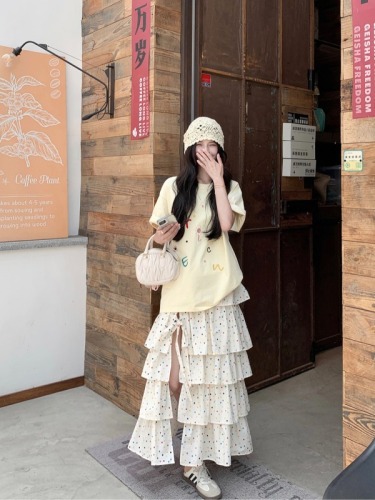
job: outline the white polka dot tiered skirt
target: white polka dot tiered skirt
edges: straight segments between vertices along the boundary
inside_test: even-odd
[[[180,380],[183,384],[178,406],[178,421],[183,427],[180,458],[180,464],[184,466],[200,465],[204,460],[211,460],[222,466],[230,466],[232,456],[246,455],[252,452],[252,443],[247,417],[250,408],[244,380],[252,374],[246,351],[253,345],[239,304],[250,298],[242,285],[212,308],[201,312],[160,313],[154,323],[145,344],[149,351],[142,374],[147,380],[138,420],[129,444],[129,449],[156,465],[174,463],[171,426],[173,417],[169,380],[171,365],[172,334],[177,331],[176,345],[181,337],[181,349],[177,348],[180,366]]]

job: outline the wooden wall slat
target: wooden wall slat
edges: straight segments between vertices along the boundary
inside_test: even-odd
[[[150,317],[150,309],[149,305],[129,298],[130,297],[123,297],[111,291],[109,292],[104,290],[92,289],[88,286],[88,303],[95,307],[102,308],[107,311],[116,314],[120,314],[125,318],[131,320],[136,317],[138,325],[149,325]]]
[[[366,379],[375,381],[375,360],[374,353],[375,341],[371,344],[366,344],[348,339],[344,339],[343,360],[343,367],[344,371],[364,378]]]
[[[180,75],[177,73],[159,70],[155,70],[153,75],[150,79],[150,90],[161,90],[167,92],[173,92],[178,93],[181,86]]]
[[[125,255],[111,254],[111,253],[98,250],[90,247],[88,251],[89,253],[88,258],[89,256],[91,267],[109,272],[114,272],[126,276],[135,277],[135,271],[134,267],[135,259],[136,258]]]
[[[345,208],[355,208],[374,209],[375,205],[375,176],[353,176],[343,176],[341,184],[342,190],[342,194],[343,200],[341,205]]]
[[[116,354],[110,352],[98,347],[90,342],[87,342],[85,352],[86,357],[85,358],[86,363],[98,366],[106,370],[107,372],[115,374],[117,369],[117,358]]]
[[[178,12],[181,12],[182,9],[181,0],[157,0],[157,5],[160,7],[164,7],[169,9],[170,10],[174,10]]]
[[[359,209],[350,209],[342,208],[342,236],[343,240],[363,242],[371,243],[375,243],[375,210]]]
[[[365,276],[360,276],[344,273],[343,274],[343,304],[348,306],[375,312],[375,279]]]
[[[125,338],[118,335],[109,334],[105,329],[92,325],[88,324],[87,331],[87,342],[93,344],[96,348],[113,354],[118,358],[126,360],[127,362],[141,366],[144,364],[145,358],[147,353],[145,348],[133,342],[129,342]]]
[[[158,30],[162,29],[171,33],[175,33],[180,37],[181,29],[181,11],[173,10],[166,8],[162,6],[158,2],[158,4],[154,6],[154,22],[158,29]]]
[[[351,0],[341,0],[341,6],[340,4],[341,10],[341,17],[351,16],[352,12]]]
[[[346,80],[342,80],[341,83],[341,112],[344,112],[351,111],[352,107],[352,79],[348,79]]]
[[[131,57],[131,40],[129,38],[125,40],[113,40],[108,43],[97,48],[93,48],[90,52],[83,54],[83,68],[89,72],[93,66],[97,68],[97,72],[101,71],[101,76],[105,76],[103,72],[107,64],[116,60],[116,70],[119,64],[118,61],[127,57]],[[98,73],[94,74],[100,78]],[[115,76],[116,78],[117,71],[115,72]]]
[[[173,152],[173,155],[181,150],[181,139],[180,135],[163,134],[159,133],[154,133],[154,153],[157,155],[164,154],[168,154],[169,152]]]
[[[353,70],[352,72],[353,64],[353,51],[352,47],[347,47],[349,48],[342,49],[341,52],[342,61],[341,64],[341,80],[345,81],[346,80],[351,80],[353,76]]]
[[[83,0],[83,18],[94,14],[99,11],[100,11],[113,4],[118,2],[118,0]]]
[[[82,124],[82,140],[94,140],[99,138],[114,137],[123,136],[126,134],[130,134],[130,115],[125,117],[120,117],[115,120],[99,120],[95,122],[86,122]]]
[[[362,411],[358,411],[355,409],[344,405],[343,414],[343,432],[346,438],[363,446],[366,447],[371,443],[375,429],[375,420],[374,415]]]
[[[119,20],[123,21],[125,14],[125,2],[122,0],[118,0],[117,2],[111,3],[98,11],[88,14],[87,10],[84,11],[85,15],[82,20],[82,36],[84,37],[89,34],[97,31]]]
[[[153,52],[151,56],[150,65],[151,69],[155,68],[155,67],[161,70],[180,74],[181,70],[181,58],[179,53],[175,52],[168,51],[157,48]]]
[[[365,451],[366,447],[359,444],[349,439],[345,438],[344,443],[344,451],[345,449],[344,455],[345,459],[344,460],[344,468],[351,464],[363,451]]]
[[[165,113],[154,112],[153,117],[154,115],[154,129],[158,131],[158,134],[163,134],[174,135],[178,136],[178,140],[180,141],[180,114],[171,114],[164,112]]]
[[[180,162],[179,149],[175,150],[176,151],[171,151],[169,155],[161,154],[154,154],[154,171],[155,175],[164,175],[162,172],[165,170],[169,172],[174,172],[170,175],[176,175],[179,171],[180,166]]]
[[[91,79],[87,76],[84,76],[82,84],[82,94],[83,114],[88,113],[90,109],[94,110],[98,109],[104,104],[105,100],[105,89],[103,85],[98,83]],[[91,70],[91,74],[101,79],[105,84],[106,80],[100,72],[95,73],[95,71]],[[106,120],[109,118],[105,117],[102,119]],[[88,107],[91,106],[91,108]]]
[[[83,36],[83,53],[86,53],[95,48],[97,48],[107,44],[112,41],[120,39],[125,39],[131,36],[131,18],[127,17],[118,20],[104,27],[99,30],[89,34]]]
[[[87,275],[87,286],[92,289],[103,290],[108,290],[119,295],[124,296],[131,295],[136,301],[148,303],[149,299],[149,290],[145,287],[140,286],[136,279],[132,277],[121,275],[107,271],[97,269],[91,267]]]
[[[98,308],[89,304],[87,317],[90,333],[90,341],[97,345],[109,350],[122,358],[125,354],[121,351],[128,348],[126,344],[124,348],[121,343],[139,344],[143,345],[148,333],[148,326],[139,324],[135,321],[130,321],[120,313],[115,313]],[[104,343],[110,342],[111,348],[108,349]],[[97,327],[99,330],[96,334]],[[107,341],[105,340],[107,336]]]
[[[141,349],[141,352],[145,353],[145,349],[143,345],[145,341],[150,327],[149,322],[144,320],[148,310],[146,308],[143,316],[129,317],[128,309],[120,307],[104,308],[104,302],[99,302],[101,290],[91,289],[90,287],[87,310],[87,339],[100,346],[116,354],[120,357],[126,357],[129,350],[130,343],[137,352]],[[151,316],[151,307],[148,308]],[[97,338],[93,340],[93,335]],[[113,346],[113,351],[110,347]]]
[[[140,383],[138,387],[134,387],[130,381],[124,380],[118,380],[118,397],[122,407],[131,408],[133,405],[137,410],[137,412],[132,414],[137,414],[140,406],[141,400],[141,396],[143,392],[145,384],[145,379],[139,378]]]
[[[104,397],[121,407],[125,407],[129,409],[129,413],[135,414],[140,403],[139,391],[132,387],[130,383],[120,380],[118,377],[95,365],[94,379],[89,381],[87,385]]]
[[[375,278],[375,244],[363,243],[344,241],[343,244],[343,250],[342,254],[343,260],[343,267],[346,273],[355,274]]]
[[[160,27],[155,27],[155,36],[152,42],[152,48],[157,48],[162,49],[173,52],[179,53],[180,49],[181,42],[181,38],[179,34],[174,32],[170,32]]]
[[[82,177],[82,194],[97,194],[98,196],[107,194],[123,196],[125,195],[134,196],[136,195],[141,196],[154,196],[152,177],[135,177],[135,178],[128,176],[109,176],[102,175],[98,176]]]
[[[115,88],[118,84],[120,92],[121,97],[121,88],[125,86],[125,92],[127,89],[130,93],[130,88],[128,84],[126,79],[125,82],[121,82],[122,79],[130,78],[131,82],[131,76],[132,60],[130,55],[121,58],[116,61],[116,83]],[[115,90],[115,99],[117,94],[116,89]],[[128,94],[129,98],[131,96]]]
[[[164,92],[156,90],[153,92],[152,107],[152,111],[159,112],[164,112],[174,114],[179,114],[180,102],[180,97],[178,93],[172,92]]]
[[[108,233],[94,232],[88,231],[87,234],[91,246],[97,250],[99,250],[115,254],[131,256],[135,258],[145,247],[146,239],[142,237],[136,237],[133,235],[120,235]]]
[[[356,308],[343,306],[343,322],[344,326],[343,333],[344,338],[354,340],[368,344],[373,345],[375,344],[375,315],[370,312],[356,309]]]
[[[129,414],[134,415],[138,413],[139,406],[140,402],[138,397],[134,396],[133,400],[130,396],[125,397],[122,393],[118,392],[115,394],[112,392],[105,389],[97,383],[95,382],[95,378],[88,378],[86,382],[87,387],[91,389],[103,397],[107,399],[121,408],[126,408]],[[87,372],[90,373],[90,368],[91,367],[87,366]]]
[[[88,230],[109,233],[131,235],[142,237],[151,237],[152,231],[148,219],[137,216],[131,216],[125,217],[115,214],[107,214],[95,212],[88,212]]]
[[[100,138],[94,140],[82,141],[82,158],[109,156],[115,156],[113,155],[123,156],[137,154],[148,154],[152,152],[152,142],[150,138],[147,138],[142,141],[131,141],[130,136],[122,136],[118,137]]]
[[[110,213],[122,215],[141,216],[147,215],[151,213],[153,206],[151,198],[143,198],[139,196],[126,196],[116,195],[98,196],[93,194],[91,195],[87,195],[82,199],[81,206],[82,210],[90,210],[105,213]]]
[[[141,394],[144,388],[145,382],[141,377],[142,373],[142,367],[138,364],[134,364],[127,361],[122,358],[117,358],[118,361],[117,366],[117,375],[119,379],[125,383],[130,385],[136,394]]]
[[[374,416],[375,394],[375,385],[373,381],[344,371],[345,375],[343,397],[344,395],[344,406],[349,406],[356,409],[357,411],[361,411]]]
[[[116,79],[115,108],[115,114],[117,117],[126,116],[131,113],[131,100],[130,96],[131,82],[131,77],[125,77],[118,81]]]
[[[148,154],[121,157],[123,156],[92,158],[84,158],[82,162],[82,174],[84,177],[93,176],[109,176],[142,177],[151,177],[153,173],[153,155]]]
[[[347,16],[342,18],[341,21],[341,48],[344,49],[348,48],[353,46],[352,27],[352,20],[351,16]]]
[[[348,111],[341,114],[342,121],[341,128],[342,133],[341,136],[342,143],[360,143],[364,142],[369,143],[375,143],[375,127],[372,126],[374,120],[370,118],[354,119],[352,117],[352,111]]]

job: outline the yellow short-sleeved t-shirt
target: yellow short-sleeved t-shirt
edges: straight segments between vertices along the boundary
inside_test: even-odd
[[[208,194],[212,188],[212,184],[204,184],[198,183],[196,206],[185,226],[185,232],[183,238],[179,241],[172,241],[171,245],[177,251],[180,258],[180,274],[176,280],[167,284],[163,285],[161,299],[160,312],[195,312],[209,309],[217,304],[241,283],[243,276],[236,257],[229,241],[228,233],[223,232],[220,238],[216,240],[208,240],[205,234],[211,220],[211,211],[209,205],[206,201]],[[154,225],[159,218],[171,213],[173,202],[176,195],[175,177],[167,179],[164,183],[149,222]],[[244,223],[246,213],[243,202],[241,190],[237,182],[232,181],[228,196],[235,218],[232,230],[239,231]]]

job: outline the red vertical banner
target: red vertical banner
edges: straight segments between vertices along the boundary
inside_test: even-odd
[[[150,111],[149,88],[150,47],[151,0],[132,0],[132,87],[131,110],[131,139],[136,140],[142,139],[149,136],[150,130]]]
[[[353,81],[352,104],[352,110],[353,118],[375,117],[375,4],[374,0],[352,0],[353,38]]]

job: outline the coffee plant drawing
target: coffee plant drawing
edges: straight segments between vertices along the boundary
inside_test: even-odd
[[[0,153],[12,157],[17,157],[22,159],[26,162],[26,166],[30,167],[30,157],[41,157],[48,161],[62,164],[62,160],[57,149],[50,139],[48,135],[40,131],[30,130],[26,131],[22,129],[23,119],[27,117],[31,118],[44,128],[53,126],[61,123],[51,114],[42,108],[42,106],[31,93],[20,91],[27,86],[35,87],[44,84],[30,76],[23,76],[18,79],[12,74],[9,81],[0,77],[0,103],[7,108],[7,114],[1,114],[1,107],[0,110]],[[9,145],[2,145],[8,141]]]

